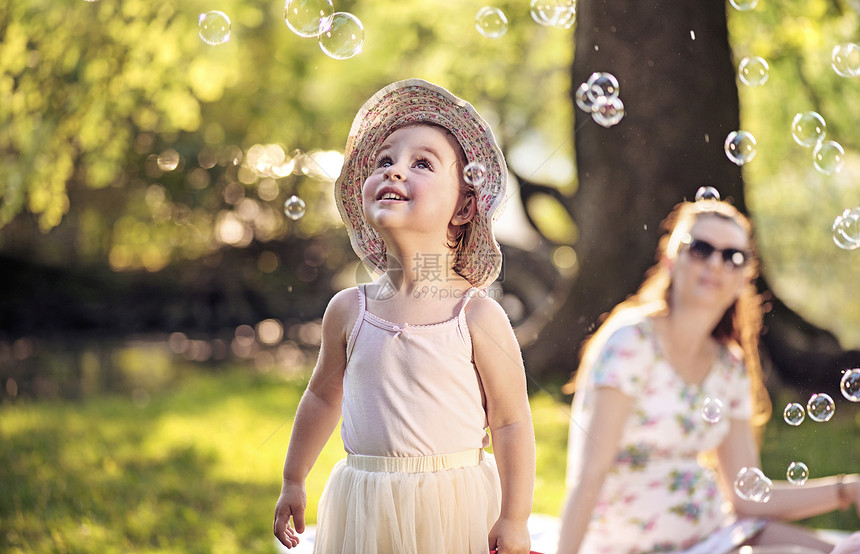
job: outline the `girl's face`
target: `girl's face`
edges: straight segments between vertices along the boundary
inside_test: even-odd
[[[448,240],[450,227],[460,225],[469,219],[461,214],[469,201],[462,193],[460,148],[455,138],[442,129],[427,125],[413,125],[397,129],[385,139],[376,153],[374,171],[366,180],[362,190],[364,215],[370,225],[381,232],[398,229],[433,236],[438,235],[443,243]]]
[[[724,311],[735,302],[750,277],[748,256],[749,240],[747,233],[734,222],[717,216],[699,216],[689,231],[688,235],[683,238],[677,254],[669,263],[672,282],[672,303],[678,303],[713,307],[716,311]]]

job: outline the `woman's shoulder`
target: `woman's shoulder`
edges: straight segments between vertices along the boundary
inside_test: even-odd
[[[629,309],[614,314],[603,323],[587,345],[583,362],[589,365],[600,359],[615,358],[626,359],[649,354],[653,349],[653,321],[647,314],[635,309]]]
[[[621,342],[627,342],[631,340],[642,339],[653,334],[653,320],[648,312],[632,308],[615,314],[605,322],[600,331],[605,338],[606,342],[616,343]]]

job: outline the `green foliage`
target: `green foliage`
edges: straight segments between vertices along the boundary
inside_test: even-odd
[[[4,469],[0,490],[4,499],[0,504],[0,542],[6,552],[271,552],[271,523],[291,418],[305,383],[254,376],[244,372],[214,377],[190,377],[173,388],[152,395],[147,402],[120,397],[92,399],[81,404],[23,404],[3,406],[1,459]],[[327,449],[309,486],[318,486],[341,450],[334,442]]]
[[[748,12],[729,11],[730,37],[738,62],[745,56],[762,56],[770,65],[769,79],[764,85],[752,88],[739,83],[742,127],[756,136],[758,155],[744,169],[747,203],[756,220],[757,238],[763,259],[765,276],[779,297],[813,323],[837,333],[844,346],[856,348],[860,343],[860,311],[851,302],[853,286],[860,264],[855,252],[839,250],[830,238],[833,220],[846,209],[858,206],[860,162],[857,128],[860,123],[860,95],[857,91],[858,79],[839,76],[831,67],[831,50],[838,44],[860,40],[860,16],[854,3],[839,0],[834,2],[819,0],[811,2],[790,0],[786,2],[761,2],[755,10]],[[805,148],[794,142],[790,126],[796,113],[817,111],[827,121],[826,138],[840,143],[846,149],[845,165],[839,173],[826,175],[814,170],[812,148]]]
[[[0,102],[0,163],[5,177],[0,185],[0,226],[18,225],[0,238],[0,246],[64,265],[77,260],[110,264],[115,270],[146,269],[154,272],[174,262],[206,256],[225,244],[218,227],[234,216],[252,237],[264,242],[297,234],[310,238],[340,224],[329,191],[338,167],[316,175],[300,155],[320,150],[341,150],[355,111],[368,96],[388,82],[415,76],[438,82],[471,100],[496,124],[501,140],[512,140],[527,128],[541,127],[552,145],[565,142],[571,105],[566,98],[568,65],[572,56],[571,32],[537,25],[520,2],[502,2],[511,22],[503,40],[486,39],[475,30],[474,17],[480,2],[441,2],[429,10],[424,3],[388,1],[335,6],[340,11],[350,10],[365,23],[364,52],[346,61],[327,58],[314,39],[295,36],[284,23],[283,2],[254,3],[241,0],[226,0],[218,4],[133,0],[117,2],[15,0],[0,9],[0,94],[9,101]],[[197,14],[214,8],[225,12],[232,21],[230,41],[214,47],[197,36]],[[289,174],[270,175],[247,162],[253,145],[275,145],[297,162]],[[298,222],[288,221],[281,212],[285,198],[298,193],[308,202],[308,214]],[[34,215],[43,234],[51,231],[51,241],[25,235],[22,214]],[[180,156],[176,169],[161,163],[165,152]],[[72,248],[53,249],[49,242],[60,242]]]

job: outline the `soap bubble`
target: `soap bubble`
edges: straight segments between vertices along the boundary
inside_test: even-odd
[[[789,403],[785,408],[783,414],[785,422],[793,426],[799,426],[805,418],[805,411],[802,405],[798,403]]]
[[[701,186],[697,191],[695,197],[695,201],[712,200],[720,201],[720,195],[716,188],[709,186]]]
[[[579,86],[574,94],[577,106],[585,112],[591,114],[595,122],[607,128],[619,123],[625,114],[623,102],[618,98],[619,90],[619,85],[615,76],[607,72],[593,72],[587,81]]]
[[[723,402],[716,398],[711,398],[709,397],[704,400],[701,413],[702,417],[706,422],[713,423],[719,422],[722,414]]]
[[[817,393],[812,395],[807,404],[807,412],[812,420],[819,422],[825,422],[830,420],[835,412],[835,405],[833,400],[827,393]]]
[[[840,384],[840,388],[842,393],[845,398],[853,402],[860,402],[860,369],[854,368],[846,371],[843,375]]]
[[[802,462],[791,462],[787,469],[786,476],[788,481],[793,484],[799,486],[805,484],[809,476],[809,471],[807,465]]]
[[[586,93],[591,101],[595,102],[600,98],[605,98],[609,99],[618,97],[619,91],[619,84],[616,77],[610,73],[606,72],[593,72],[586,82],[587,89]]]
[[[734,491],[741,499],[762,503],[767,502],[770,498],[773,484],[771,480],[765,476],[759,468],[753,467],[743,467],[738,473],[734,482]]]
[[[846,250],[852,250],[860,247],[860,207],[852,209],[847,209],[835,219],[832,228],[832,237],[837,246]]]
[[[792,135],[795,141],[800,145],[806,147],[812,147],[819,143],[824,137],[826,133],[826,124],[822,116],[816,112],[810,112],[796,113],[792,123]]]
[[[486,168],[481,162],[471,162],[466,165],[463,171],[463,175],[465,182],[477,187],[483,183],[487,172]]]
[[[740,11],[748,11],[753,9],[757,6],[758,0],[730,0],[730,4],[736,9]]]
[[[498,8],[485,6],[477,12],[475,21],[476,27],[479,33],[488,38],[497,39],[501,37],[506,33],[508,25],[508,21],[503,11]]]
[[[834,71],[839,75],[843,77],[855,77],[860,75],[860,45],[853,43],[842,43],[833,48],[831,56],[831,65]]]
[[[284,13],[285,22],[288,28],[297,35],[303,37],[317,37],[320,33],[321,23],[332,16],[334,12],[333,5],[331,0],[287,0],[285,4]]]
[[[593,105],[592,118],[600,125],[607,128],[617,124],[624,118],[624,105],[620,98],[614,97],[600,97]]]
[[[580,109],[589,114],[593,112],[593,103],[588,94],[589,88],[586,83],[582,83],[576,90],[575,95],[576,104]]]
[[[727,135],[724,145],[724,149],[727,156],[732,162],[739,166],[741,166],[753,160],[756,154],[756,141],[753,135],[746,131],[733,131]]]
[[[568,29],[572,27],[575,21],[576,13],[576,5],[575,0],[531,0],[530,7],[530,14],[534,21],[541,25]]]
[[[769,65],[762,57],[744,57],[739,64],[738,73],[739,78],[743,84],[753,87],[762,85],[767,82],[769,75]]]
[[[342,60],[350,58],[361,52],[364,40],[364,29],[360,20],[352,14],[345,12],[338,12],[323,20],[320,25],[320,33],[318,39],[320,47],[325,54],[333,59]]]
[[[834,141],[826,140],[818,143],[813,152],[813,164],[816,170],[821,173],[827,175],[831,175],[840,171],[844,165],[844,149],[840,144]]]
[[[210,45],[218,45],[229,41],[231,32],[231,23],[229,17],[224,13],[220,11],[209,11],[198,15],[198,35],[204,42]]]
[[[304,201],[296,195],[293,195],[286,200],[284,207],[284,211],[287,217],[293,220],[297,220],[301,218],[305,215],[306,205]]]

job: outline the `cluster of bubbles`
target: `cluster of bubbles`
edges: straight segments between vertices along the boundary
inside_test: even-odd
[[[771,496],[773,485],[772,481],[757,467],[743,467],[739,471],[734,481],[734,492],[741,498],[745,500],[761,503],[767,502]]]
[[[349,12],[334,12],[332,0],[287,0],[284,9],[284,17],[287,27],[299,36],[317,38],[321,50],[329,57],[340,60],[351,58],[362,51],[364,39],[364,30],[361,21]],[[230,18],[223,12],[215,10],[199,14],[198,22],[198,35],[206,44],[213,45],[224,44],[230,40],[231,28]]]
[[[831,55],[831,66],[838,75],[844,77],[855,77],[860,76],[860,44],[848,42],[836,45],[833,49]]]
[[[764,503],[769,501],[773,490],[773,482],[758,467],[743,467],[739,471],[734,481],[734,490],[738,497],[753,502]],[[788,466],[786,472],[786,478],[789,483],[798,486],[804,485],[809,477],[809,469],[805,463],[798,461],[792,461]]]
[[[576,5],[575,0],[530,0],[530,14],[533,20],[540,25],[565,29],[569,29],[573,26],[576,16]],[[501,9],[491,6],[484,6],[477,11],[475,19],[475,25],[478,32],[486,38],[495,39],[501,38],[508,31],[508,18]]]
[[[832,397],[825,393],[816,393],[811,396],[807,403],[806,407],[796,402],[788,403],[783,412],[784,421],[791,426],[798,426],[804,421],[807,414],[811,420],[818,422],[827,422],[832,418],[835,412],[835,403]],[[860,402],[860,368],[853,368],[844,371],[840,381],[840,391],[845,398],[852,402]],[[761,486],[763,474],[759,475],[760,471],[753,467],[753,472],[745,467],[739,474],[735,482],[735,490],[738,495],[747,499],[753,494],[748,491],[757,490],[754,486]],[[805,484],[809,477],[809,468],[804,462],[794,461],[789,464],[786,473],[786,477],[789,482],[799,486]]]
[[[826,123],[823,117],[815,111],[796,113],[791,125],[792,135],[796,143],[807,148],[813,148],[813,165],[818,172],[827,175],[831,175],[840,171],[844,164],[844,148],[838,143],[831,140],[825,140],[826,134]]]
[[[744,130],[738,130],[729,132],[724,142],[724,151],[728,159],[740,167],[752,161],[757,153],[757,145],[755,137],[749,132]],[[763,58],[756,56],[742,58],[738,65],[737,75],[739,79],[744,85],[752,87],[760,86],[766,83],[769,77],[769,65]],[[740,11],[748,11],[753,9],[757,6],[758,0],[729,0],[732,7]]]
[[[804,112],[796,115],[792,123],[792,133],[796,142],[802,146],[813,149],[812,155],[814,168],[822,174],[831,175],[840,171],[844,164],[845,151],[837,141],[825,140],[825,121],[817,112]],[[831,66],[836,73],[843,77],[860,77],[860,44],[846,42],[834,46],[831,55]],[[756,141],[751,133],[739,130],[730,132],[725,141],[724,149],[727,156],[734,164],[741,166],[751,161],[756,155]],[[755,87],[763,85],[768,81],[770,68],[766,60],[758,56],[747,56],[740,60],[737,70],[739,80],[746,86]],[[731,5],[738,11],[749,11],[757,6],[758,0],[730,0]]]
[[[321,50],[329,57],[339,60],[348,59],[358,54],[362,51],[364,40],[364,30],[363,25],[357,17],[348,12],[335,12],[332,0],[287,0],[284,9],[284,17],[287,27],[298,36],[306,38],[317,38]]]
[[[860,247],[860,206],[852,209],[845,209],[842,214],[836,217],[832,226],[832,237],[836,245],[845,250],[852,250]]]
[[[618,124],[624,116],[624,105],[619,96],[619,83],[615,76],[607,72],[595,72],[576,89],[575,98],[577,106],[586,113],[590,114],[595,122],[602,126],[607,128]]]

